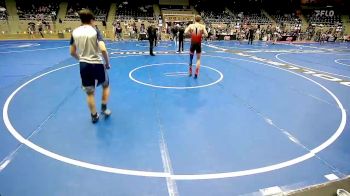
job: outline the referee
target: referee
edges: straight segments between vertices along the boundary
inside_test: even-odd
[[[248,45],[251,44],[252,46],[253,42],[255,35],[255,31],[253,27],[254,26],[251,26],[248,31]]]
[[[90,10],[84,9],[78,12],[82,23],[82,25],[73,31],[70,43],[70,53],[75,59],[79,60],[80,66],[80,72],[83,90],[87,93],[87,101],[91,114],[92,123],[96,123],[99,119],[99,115],[96,109],[94,91],[95,93],[95,86],[102,85],[103,89],[103,92],[101,108],[101,113],[106,117],[111,116],[111,111],[107,108],[107,104],[110,92],[108,75],[106,69],[110,68],[108,53],[100,31],[94,27],[94,15]],[[103,61],[99,54],[100,51],[105,62],[103,65]]]
[[[149,26],[147,30],[148,37],[150,45],[150,54],[151,56],[155,56],[153,52],[154,42],[156,38],[155,26],[153,24]]]
[[[183,53],[184,49],[184,36],[185,28],[183,26],[182,24],[179,29],[178,37],[179,41],[178,51],[176,51],[180,53],[182,51]]]

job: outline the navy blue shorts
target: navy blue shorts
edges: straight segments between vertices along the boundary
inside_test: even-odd
[[[198,55],[199,54],[202,52],[201,46],[201,43],[191,43],[190,50],[190,54],[194,54],[195,51]]]
[[[108,87],[109,85],[109,79],[108,74],[103,64],[92,64],[84,62],[80,62],[80,73],[81,77],[82,85],[85,91],[89,92],[93,92],[95,88],[96,85],[101,85],[104,87]]]

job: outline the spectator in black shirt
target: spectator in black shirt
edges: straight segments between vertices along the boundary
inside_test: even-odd
[[[117,23],[115,26],[115,41],[118,40],[122,40],[122,28],[120,24],[121,23]]]
[[[38,30],[42,38],[44,38],[43,31],[43,25],[42,21],[39,21],[38,24]]]

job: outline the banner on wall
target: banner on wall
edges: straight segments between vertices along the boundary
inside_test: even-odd
[[[316,17],[333,17],[335,15],[335,11],[333,10],[315,10]]]
[[[193,21],[194,19],[194,15],[163,15],[164,18],[166,22],[184,21]]]
[[[189,4],[189,0],[159,0],[159,4],[162,5],[179,5],[188,6]]]
[[[279,41],[296,41],[297,37],[295,36],[282,36]]]

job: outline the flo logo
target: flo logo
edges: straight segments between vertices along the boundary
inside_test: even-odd
[[[315,10],[316,16],[317,17],[322,17],[324,16],[329,17],[333,17],[335,14],[336,13],[332,10]]]

